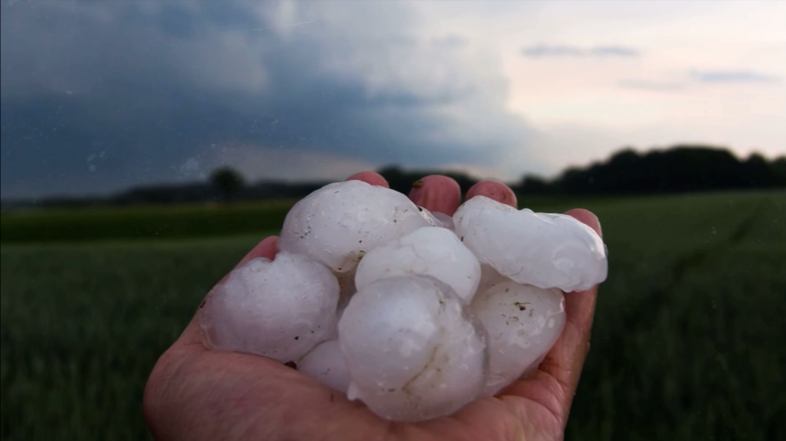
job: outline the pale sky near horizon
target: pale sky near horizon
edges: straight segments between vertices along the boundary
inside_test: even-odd
[[[508,2],[464,4],[461,11],[449,2],[419,3],[435,32],[462,35],[469,41],[498,50],[500,68],[509,84],[507,108],[527,122],[537,134],[532,144],[552,171],[570,164],[585,165],[588,161],[602,159],[621,146],[630,145],[642,150],[682,143],[699,143],[731,147],[741,157],[756,151],[770,157],[786,154],[786,2],[678,1],[571,1],[520,3],[514,12]]]
[[[411,168],[461,169],[482,177],[515,179],[528,172],[551,177],[566,167],[602,159],[625,145],[645,150],[684,142],[729,147],[742,157],[756,151],[772,158],[786,151],[786,1],[589,1],[247,2],[104,2],[3,0],[2,5],[2,76],[2,197],[105,193],[135,185],[203,179],[216,165],[237,166],[249,179],[339,179],[353,172],[395,163]]]

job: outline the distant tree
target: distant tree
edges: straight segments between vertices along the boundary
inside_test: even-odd
[[[223,167],[214,171],[211,175],[211,183],[219,192],[224,200],[228,200],[235,196],[245,185],[244,179],[240,173],[229,167]]]
[[[389,165],[379,169],[377,172],[387,181],[390,188],[405,194],[408,193],[413,182],[408,174],[403,171],[402,168],[396,165]]]
[[[706,191],[739,188],[761,188],[785,185],[777,176],[782,176],[783,162],[774,161],[770,164],[764,157],[755,154],[742,162],[727,149],[688,145],[674,147],[664,150],[656,150],[641,154],[630,149],[626,149],[616,153],[605,162],[596,162],[585,168],[572,168],[565,171],[554,184],[561,192],[577,194],[660,193],[692,191]]]
[[[744,163],[745,175],[745,185],[755,188],[763,188],[771,186],[774,184],[774,177],[771,173],[770,166],[767,161],[762,155],[753,152]]]
[[[526,175],[519,184],[519,188],[514,189],[523,194],[541,194],[548,193],[551,187],[547,181],[543,178],[539,176],[533,175]]]
[[[771,162],[769,166],[770,174],[772,178],[773,186],[786,187],[786,156],[780,156]]]

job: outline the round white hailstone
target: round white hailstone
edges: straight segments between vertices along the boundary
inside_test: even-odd
[[[201,325],[209,347],[218,350],[234,351],[256,354],[286,362],[299,359],[319,343],[327,339],[336,326],[336,310],[339,297],[339,288],[336,279],[326,266],[308,257],[283,251],[278,253],[274,261],[262,258],[256,258],[233,270],[229,277],[210,292],[199,312]]]
[[[463,204],[455,214],[456,233],[467,247],[474,252],[481,264],[489,264],[501,274],[519,283],[532,285],[542,288],[558,288],[566,292],[586,290],[607,279],[607,261],[605,245],[599,235],[589,227],[569,215],[535,213],[528,209],[520,210],[482,196],[476,196]]]
[[[421,210],[421,214],[426,221],[432,226],[443,228],[454,231],[454,223],[452,217],[440,212],[432,212],[423,207],[417,207]]]
[[[510,280],[495,285],[487,291],[478,293],[470,307],[488,332],[489,363],[489,375],[483,394],[489,396],[494,395],[542,360],[544,356],[551,348],[561,333],[565,323],[564,298],[563,293],[557,289],[543,289],[528,285],[521,285]]]
[[[346,394],[350,381],[350,375],[345,361],[340,349],[338,340],[329,340],[318,345],[301,359],[297,363],[297,370],[317,380],[328,387]]]
[[[449,285],[464,302],[469,303],[477,289],[481,274],[480,264],[471,251],[463,245],[455,234],[444,228],[423,227],[410,233],[403,237],[376,248],[367,253],[358,265],[355,283],[359,290],[373,282],[385,278],[403,275],[416,275],[431,276]]]
[[[429,225],[415,204],[403,194],[387,188],[376,186],[360,181],[353,180],[325,185],[297,203],[287,214],[278,243],[279,249],[310,256],[326,264],[335,271],[346,272],[354,268],[365,253],[379,245],[401,237],[418,228]]]
[[[478,294],[486,291],[495,285],[504,282],[512,280],[500,274],[491,266],[487,264],[483,264],[481,267],[481,275],[480,282],[477,289]]]
[[[348,391],[348,399],[360,399],[376,414],[390,420],[416,422],[451,414],[477,398],[485,383],[487,370],[487,355],[485,331],[449,286],[431,277],[419,276],[399,276],[377,281],[364,287],[352,298],[339,323],[339,342],[352,378]]]

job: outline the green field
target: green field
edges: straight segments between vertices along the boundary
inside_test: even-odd
[[[729,193],[572,201],[538,200],[532,208],[552,212],[583,205],[599,214],[610,253],[610,274],[601,291],[590,353],[568,427],[567,440],[786,440],[783,422],[786,417],[786,229],[786,192]],[[75,212],[35,212],[2,216],[1,376],[3,440],[148,440],[141,414],[141,390],[156,359],[181,331],[204,294],[252,245],[280,223],[288,203],[270,205],[212,208],[155,208]]]
[[[194,205],[178,207],[143,207],[46,211],[34,210],[4,214],[0,223],[0,236],[3,244],[18,243],[52,243],[118,240],[199,238],[258,233],[262,231],[274,231],[280,227],[289,208],[295,201],[271,201],[263,204],[240,204],[227,206],[215,205]]]

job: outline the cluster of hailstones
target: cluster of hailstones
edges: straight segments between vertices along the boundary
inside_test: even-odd
[[[463,203],[453,217],[420,208],[402,193],[356,180],[329,184],[298,202],[287,214],[278,244],[279,252],[273,261],[259,257],[234,270],[227,279],[212,290],[199,314],[206,341],[212,349],[255,354],[285,362],[295,361],[298,370],[353,400],[361,400],[374,413],[389,420],[415,422],[452,414],[472,401],[495,394],[539,364],[561,334],[565,321],[563,292],[585,290],[605,280],[607,273],[606,247],[596,232],[570,216],[519,210],[479,195]]]

